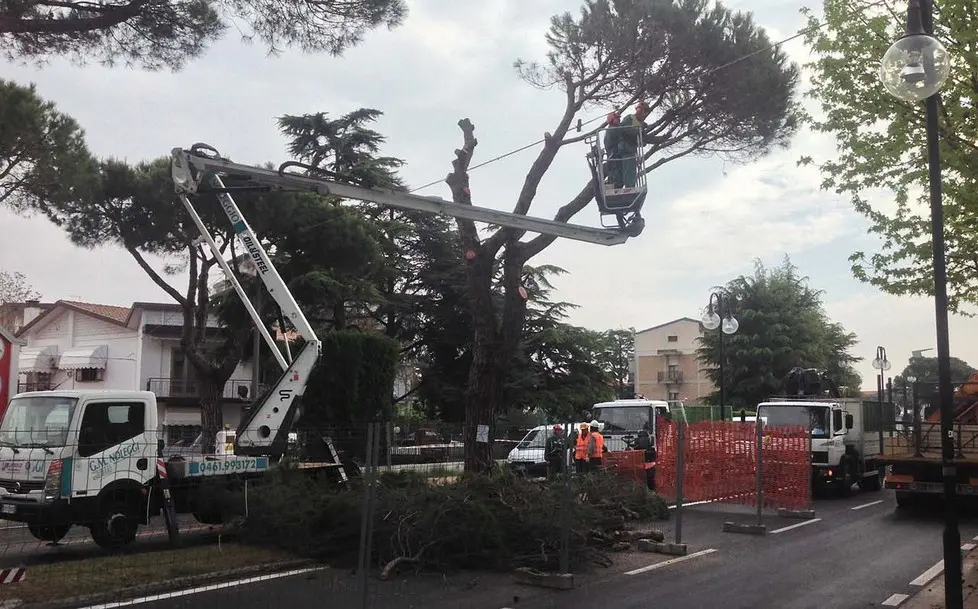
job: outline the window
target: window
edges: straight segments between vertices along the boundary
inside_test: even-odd
[[[105,403],[88,403],[83,416],[79,438],[79,456],[86,457],[97,454],[144,433],[145,403],[128,403],[106,402]]]
[[[680,393],[677,391],[670,391],[668,394],[668,401],[674,402],[680,400]]]
[[[841,432],[845,432],[843,418],[843,410],[834,410],[832,418],[833,420],[833,430],[837,433]]]
[[[678,336],[676,335],[669,335],[667,338],[667,342],[678,342]]]
[[[74,379],[77,382],[100,382],[104,380],[104,369],[90,368],[84,368],[75,370]]]

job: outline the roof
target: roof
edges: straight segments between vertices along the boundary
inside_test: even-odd
[[[663,323],[658,325],[641,330],[636,332],[636,334],[639,334],[663,328],[667,326],[675,324],[681,322],[690,322],[700,324],[699,320],[688,317],[681,317],[668,322]]]
[[[16,336],[21,336],[45,319],[60,307],[74,310],[121,327],[126,327],[137,309],[168,310],[181,310],[180,304],[172,303],[162,303],[134,302],[131,307],[126,307],[77,301],[59,300],[49,305],[41,305],[43,312],[16,332]]]

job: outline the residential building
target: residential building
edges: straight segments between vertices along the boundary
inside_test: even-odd
[[[707,398],[716,389],[695,356],[699,345],[699,338],[703,335],[704,329],[699,321],[688,317],[684,317],[640,331],[635,334],[635,357],[634,374],[636,394],[641,395],[648,399],[660,399],[670,401],[682,401],[690,405]]]
[[[23,342],[0,325],[0,419],[6,410],[10,397],[16,393],[17,377],[17,365],[19,358],[19,350]]]
[[[45,309],[29,302],[23,309],[23,324],[16,336],[27,343],[20,349],[18,391],[40,390],[57,388],[90,389],[149,390],[156,394],[159,405],[159,415],[169,441],[194,438],[200,431],[200,388],[195,372],[180,347],[183,322],[183,310],[176,304],[136,302],[130,307],[124,307],[60,300]],[[252,388],[250,362],[241,362],[224,386],[222,411],[225,424],[236,427],[249,403],[263,388]],[[213,314],[208,321],[204,344],[216,346],[221,343],[221,325]]]

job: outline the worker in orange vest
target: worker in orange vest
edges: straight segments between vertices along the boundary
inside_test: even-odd
[[[588,424],[582,423],[579,427],[579,431],[576,438],[574,455],[576,470],[577,473],[586,473],[588,464],[588,453],[589,431]]]
[[[604,437],[600,432],[600,424],[595,420],[590,423],[586,450],[588,458],[588,466],[591,471],[599,471],[603,462],[603,455],[605,451]]]

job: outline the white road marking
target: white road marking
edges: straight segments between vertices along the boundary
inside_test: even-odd
[[[717,550],[712,548],[699,551],[688,555],[670,559],[630,571],[625,572],[624,574],[629,576],[643,573],[692,559],[701,556],[717,552]]]
[[[244,585],[299,575],[311,572],[325,570],[327,567],[314,567],[253,577],[235,581],[152,595],[134,599],[89,606],[80,609],[111,609],[136,605],[179,597],[186,596]]]
[[[944,570],[944,561],[941,560],[912,581],[910,583],[911,586],[923,586],[925,585],[939,575]]]
[[[961,546],[962,550],[966,552],[973,550],[976,547],[978,547],[975,543],[966,543]]]
[[[978,541],[978,536],[975,536],[973,539],[973,541]]]
[[[869,503],[857,506],[851,508],[851,510],[859,510],[876,505],[883,503],[883,500],[878,500]]]
[[[815,518],[813,519],[807,520],[778,529],[774,530],[769,533],[773,534],[777,534],[801,527],[816,523],[822,520],[819,518]]]
[[[886,606],[897,607],[910,596],[906,594],[894,594],[882,603],[882,606]]]

